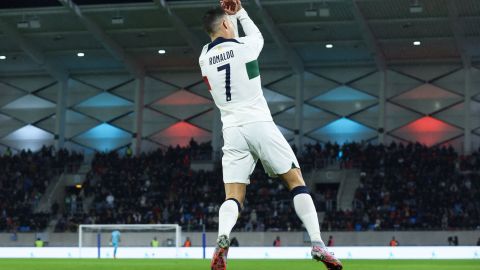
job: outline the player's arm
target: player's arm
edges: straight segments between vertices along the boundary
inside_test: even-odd
[[[227,15],[232,24],[234,28],[235,36],[233,37],[238,38],[239,38],[238,25],[238,21],[236,14],[241,7],[241,2],[238,0],[230,0],[233,2],[231,3],[227,3],[223,0],[220,0],[220,5]]]
[[[240,0],[233,0],[235,3],[235,10],[230,9],[221,2],[223,7],[227,14],[234,16],[239,20],[244,32],[246,36],[241,38],[241,41],[251,48],[254,55],[255,60],[259,56],[264,44],[264,39],[262,34],[259,29],[251,19],[246,11],[242,6]],[[237,33],[238,31],[238,26],[234,25]]]
[[[263,48],[264,43],[264,39],[262,34],[259,29],[250,17],[244,8],[240,7],[240,10],[236,14],[237,18],[240,22],[241,25],[246,36],[244,39],[253,50],[256,54],[257,58]]]
[[[235,14],[240,23],[241,24],[246,36],[249,37],[254,37],[262,40],[263,42],[263,36],[259,29],[253,21],[249,16],[245,9],[242,6],[239,11]]]
[[[235,32],[235,38],[239,38],[238,24],[238,20],[236,15],[228,15],[228,17],[230,20],[234,28]]]

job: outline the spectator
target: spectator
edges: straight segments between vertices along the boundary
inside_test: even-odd
[[[454,246],[454,244],[453,237],[449,236],[451,237],[448,237],[447,242],[448,240],[448,245],[450,246]]]
[[[130,158],[131,156],[132,158],[133,153],[133,149],[132,151],[130,144],[126,149],[125,153],[126,157]]]
[[[477,246],[480,246],[480,236],[477,242]]]
[[[453,240],[453,244],[454,246],[458,246],[459,245],[459,241],[458,236],[454,236]]]
[[[280,247],[281,245],[281,243],[280,236],[277,236],[273,243],[273,246],[276,247]]]
[[[115,199],[113,195],[110,192],[106,198],[107,206],[110,208],[114,208],[114,203]]]
[[[191,247],[192,245],[192,243],[189,237],[186,237],[186,239],[183,245],[183,247]]]
[[[391,247],[395,247],[399,246],[399,242],[394,238],[396,237],[392,237],[392,238],[389,243],[390,248]]]
[[[157,237],[154,237],[151,241],[150,245],[155,248],[159,247],[159,240],[158,242]]]
[[[230,246],[233,247],[239,247],[239,242],[237,238],[235,237],[233,237],[230,241]],[[479,238],[479,242],[480,244],[480,240]]]
[[[44,242],[45,241],[41,240],[41,238],[37,238],[34,244],[36,248],[40,248],[44,247]]]
[[[334,246],[334,242],[332,234],[331,236],[330,234],[327,244],[328,247],[333,247]]]
[[[8,157],[12,156],[12,152],[10,148],[11,147],[7,147],[7,148],[4,154],[7,158]]]

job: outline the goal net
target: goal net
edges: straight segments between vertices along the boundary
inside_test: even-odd
[[[106,225],[97,224],[87,225],[80,225],[78,232],[79,253],[80,257],[99,257],[97,258],[113,257],[113,246],[115,245],[112,241],[112,232],[118,231],[120,236],[118,248],[123,256],[119,257],[135,257],[133,253],[149,255],[147,254],[153,254],[151,251],[158,247],[169,247],[175,250],[176,254],[181,244],[181,227],[177,224],[110,224]]]

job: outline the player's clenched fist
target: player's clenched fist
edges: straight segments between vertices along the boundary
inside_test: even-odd
[[[220,3],[221,6],[224,11],[229,15],[233,15],[237,13],[238,11],[242,9],[241,0],[221,0]]]

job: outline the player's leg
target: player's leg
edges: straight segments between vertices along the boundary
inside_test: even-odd
[[[311,253],[313,258],[324,263],[329,270],[342,270],[342,263],[332,255],[326,248],[324,243],[321,238],[320,228],[316,208],[306,186],[300,170],[299,168],[292,168],[287,173],[278,175],[285,183],[288,187],[291,193],[295,210],[298,216],[301,220],[306,228],[311,240],[312,246],[312,251]]]
[[[226,199],[221,206],[219,210],[219,226],[217,244],[211,263],[211,270],[226,270],[228,250],[230,245],[230,234],[237,221],[245,198],[246,188],[246,183],[226,183],[225,186]]]
[[[118,244],[114,244],[114,249],[113,256],[115,260],[116,258],[117,251],[118,247]]]
[[[246,184],[242,183],[225,183],[225,189],[226,199],[219,209],[219,227],[218,236],[225,235],[229,239],[230,234],[232,230],[236,223],[245,198],[246,188]]]
[[[295,211],[305,226],[310,237],[312,245],[312,257],[325,263],[328,269],[342,269],[341,263],[331,254],[326,250],[325,245],[321,238],[320,227],[316,208],[305,184],[297,159],[290,146],[273,122],[265,122],[263,123],[255,123],[250,126],[245,128],[246,137],[249,143],[256,151],[258,156],[261,160],[264,167],[269,174],[273,176],[278,176],[282,179],[289,189],[291,193]]]
[[[249,177],[255,167],[256,161],[255,157],[250,153],[248,144],[240,131],[237,127],[228,128],[223,131],[224,145],[222,149],[224,154],[222,160],[223,177],[225,185],[226,200],[222,204],[219,210],[219,229],[216,248],[211,263],[211,270],[225,270],[229,246],[230,244],[229,236],[236,223],[245,198],[246,186],[250,182]]]
[[[295,210],[296,213],[306,228],[311,240],[312,245],[319,245],[324,247],[325,245],[321,238],[320,228],[318,218],[317,212],[315,206],[306,186],[299,168],[293,168],[286,173],[278,175],[282,179],[289,189],[291,193],[292,198]]]

